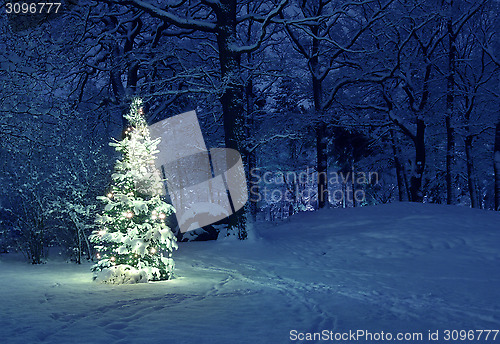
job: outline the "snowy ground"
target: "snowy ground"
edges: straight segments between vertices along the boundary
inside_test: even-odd
[[[177,280],[137,285],[108,286],[92,283],[88,265],[77,266],[53,259],[43,266],[28,265],[9,255],[0,256],[0,343],[231,343],[273,344],[286,343],[336,343],[340,341],[294,341],[290,331],[312,333],[324,330],[342,333],[359,330],[396,334],[405,332],[423,333],[423,340],[408,340],[399,343],[427,343],[428,330],[439,331],[439,343],[445,343],[445,330],[500,330],[500,213],[433,205],[395,204],[353,209],[339,209],[301,214],[278,226],[262,225],[257,229],[258,239],[250,242],[206,242],[181,244],[175,255]],[[500,343],[500,333],[493,342],[493,332],[488,339],[458,341],[462,343]]]

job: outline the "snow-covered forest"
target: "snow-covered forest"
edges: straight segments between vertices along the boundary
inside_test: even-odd
[[[359,330],[425,333],[423,338],[401,341],[406,343],[433,342],[427,331],[440,331],[439,341],[446,341],[443,330],[472,330],[475,336],[448,340],[480,342],[474,330],[500,330],[500,73],[499,0],[72,0],[54,4],[31,0],[5,0],[0,18],[0,273],[5,277],[0,288],[0,336],[8,343],[144,343],[149,335],[155,343],[170,335],[174,343],[259,343],[322,342],[326,339],[294,336],[290,331],[302,334]],[[174,214],[182,214],[163,165],[159,171],[164,181],[148,180],[158,150],[151,126],[194,110],[206,149],[233,149],[240,153],[249,201],[239,210],[224,178],[232,215],[187,232]],[[184,183],[198,184],[189,174],[182,176]],[[105,284],[149,282],[138,286]],[[147,184],[148,194],[136,182]]]

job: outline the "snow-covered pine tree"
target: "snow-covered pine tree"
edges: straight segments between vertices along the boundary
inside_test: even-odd
[[[95,273],[95,280],[106,283],[132,283],[172,279],[174,264],[172,257],[172,251],[177,248],[176,238],[164,221],[171,212],[175,211],[172,205],[165,203],[161,198],[163,185],[154,165],[155,156],[159,140],[152,140],[144,117],[141,99],[133,99],[130,111],[126,117],[130,125],[122,141],[109,143],[121,154],[121,158],[117,160],[112,178],[112,186],[107,195],[97,197],[106,203],[103,213],[97,217],[98,228],[92,234],[90,238],[94,245],[98,262],[91,268]]]

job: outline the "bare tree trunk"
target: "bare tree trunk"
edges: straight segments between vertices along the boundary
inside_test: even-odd
[[[454,195],[453,176],[453,166],[455,158],[455,138],[454,129],[452,125],[452,121],[454,109],[454,90],[455,82],[454,78],[455,70],[455,58],[456,54],[455,35],[453,31],[452,12],[453,1],[450,0],[448,5],[449,7],[449,13],[447,25],[447,32],[449,41],[448,48],[448,67],[447,86],[446,109],[445,121],[446,125],[447,139],[446,162],[446,177],[447,199],[447,204],[453,204],[455,199]]]
[[[425,165],[426,161],[425,140],[425,131],[426,125],[422,119],[417,119],[417,133],[414,138],[415,150],[415,165],[413,168],[412,174],[410,178],[410,190],[411,202],[422,202],[423,200],[422,182]]]
[[[82,252],[82,244],[81,237],[79,232],[79,228],[78,227],[76,228],[77,232],[77,240],[78,250],[77,254],[76,261],[77,264],[81,264]]]
[[[255,102],[255,97],[253,83],[253,76],[250,72],[246,81],[245,88],[246,110],[246,137],[247,139],[251,138],[255,130],[254,114],[255,108],[254,104]],[[248,183],[248,189],[254,188],[254,190],[258,192],[258,181],[255,174],[253,172],[257,165],[257,157],[255,149],[251,151],[247,149],[247,153]],[[249,201],[249,213],[251,221],[255,222],[257,218],[258,206],[257,200],[250,196]],[[247,29],[247,39],[249,43],[251,41],[253,25],[250,22]],[[247,62],[249,66],[254,64],[252,51],[246,54]],[[251,13],[250,1],[247,5],[247,13]]]
[[[250,138],[254,130],[254,104],[253,81],[250,75],[245,86],[246,112],[246,136]],[[253,171],[257,166],[257,162],[256,155],[255,151],[251,151],[247,150],[246,152],[248,175],[248,189],[254,191],[252,192],[258,191],[258,186],[257,179]],[[249,214],[252,222],[255,222],[256,220],[258,208],[257,200],[250,196],[249,201]],[[248,61],[251,65],[251,57],[248,53]]]
[[[393,153],[394,165],[396,171],[396,175],[398,188],[398,198],[400,202],[404,200],[404,188],[403,173],[402,166],[400,162],[399,153],[398,147],[396,146],[395,135],[393,128],[392,130],[391,128],[390,133],[392,149]]]
[[[403,89],[408,96],[409,100],[409,104],[416,117],[416,132],[415,134],[405,125],[399,121],[398,117],[392,116],[393,104],[388,97],[384,95],[385,100],[388,106],[388,113],[391,120],[401,129],[403,133],[413,141],[415,152],[415,159],[412,168],[409,184],[409,202],[422,202],[424,195],[422,188],[422,183],[426,160],[426,156],[425,135],[426,125],[422,115],[428,101],[429,95],[429,83],[432,67],[432,63],[427,63],[423,80],[422,96],[417,107],[416,102],[411,86],[407,85],[403,86]]]
[[[342,186],[342,208],[346,208],[347,206],[347,202],[346,198],[347,192],[347,185],[346,181],[343,181]]]
[[[495,210],[496,210],[500,211],[500,120],[499,120],[496,126],[495,138],[494,155],[494,161],[495,181]]]
[[[454,204],[455,197],[454,194],[454,186],[453,179],[454,181],[453,172],[453,166],[455,158],[455,154],[454,149],[455,151],[454,133],[454,129],[451,124],[451,118],[448,116],[446,116],[447,143],[446,162],[446,182],[447,196],[446,200],[447,204]]]
[[[351,159],[351,178],[352,196],[352,203],[353,207],[356,207],[356,199],[355,195],[356,191],[355,186],[356,188],[355,181],[355,166],[354,159],[355,158]]]
[[[240,73],[241,61],[241,53],[235,51],[230,48],[234,42],[237,42],[236,25],[236,1],[228,0],[221,0],[220,12],[217,16],[217,40],[221,70],[221,78],[225,84],[221,98],[223,113],[224,130],[226,147],[234,149],[245,155],[246,147],[243,146],[245,132],[244,127],[244,88]],[[248,204],[229,217],[229,225],[228,232],[232,232],[238,236],[242,240],[247,238],[246,223],[246,212],[248,209]],[[243,155],[243,161],[248,160]]]
[[[309,61],[309,65],[311,70],[313,91],[313,98],[315,113],[319,118],[315,129],[316,135],[317,168],[318,176],[317,184],[318,192],[318,208],[320,209],[328,206],[328,192],[327,169],[327,128],[323,118],[324,113],[322,104],[323,98],[322,80],[319,79],[319,61],[318,54],[320,41],[316,38],[312,38],[312,56]],[[318,25],[310,27],[314,36],[317,36],[318,32]]]
[[[465,139],[465,151],[466,155],[467,175],[468,187],[471,203],[471,208],[478,208],[479,206],[477,190],[475,171],[474,166],[472,150],[473,136],[469,134]]]
[[[405,165],[402,165],[403,173],[404,187],[405,187],[407,199],[410,200],[411,198],[410,190],[407,173],[406,170]]]
[[[127,62],[126,72],[127,74],[127,82],[125,87],[122,81],[122,69],[120,65],[121,58],[133,50],[134,42],[141,30],[142,22],[140,18],[137,18],[128,24],[126,39],[122,48],[116,40],[109,39],[107,43],[110,51],[109,58],[111,62],[111,68],[109,72],[111,85],[115,101],[119,106],[121,113],[121,118],[122,134],[126,130],[128,123],[124,116],[128,113],[130,99],[135,93],[138,80],[138,73],[140,65],[137,61]],[[112,31],[116,30],[116,26],[119,25],[118,20],[114,15],[104,19],[107,31]]]
[[[316,129],[316,143],[317,159],[318,185],[317,183],[318,207],[319,209],[327,207],[328,203],[328,195],[327,160],[327,146],[326,129],[326,125],[324,122],[320,122]]]

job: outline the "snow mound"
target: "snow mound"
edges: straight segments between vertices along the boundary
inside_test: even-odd
[[[148,274],[144,269],[139,270],[129,265],[118,265],[106,268],[105,268],[99,272],[95,277],[95,281],[100,283],[113,284],[125,284],[148,283]]]
[[[220,205],[213,203],[202,202],[198,202],[188,209],[183,212],[182,216],[178,219],[180,225],[183,232],[188,232],[196,229],[208,224],[212,224],[230,215],[230,211],[224,207]]]

